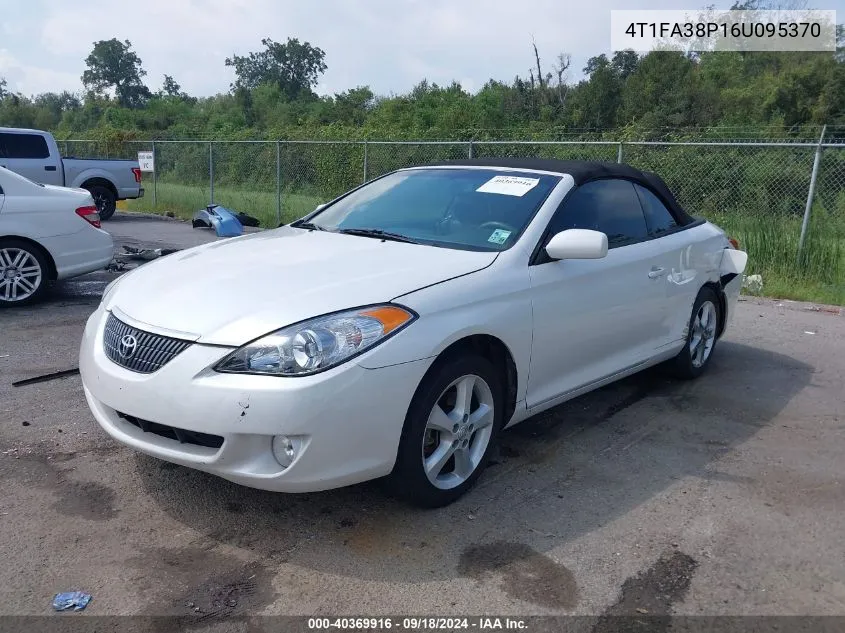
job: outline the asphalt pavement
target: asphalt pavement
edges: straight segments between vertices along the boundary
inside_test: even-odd
[[[111,440],[95,423],[85,403],[78,375],[13,388],[15,381],[74,368],[83,325],[113,273],[103,272],[60,285],[44,305],[0,311],[0,528],[0,615],[48,615],[55,592],[81,588],[95,596],[86,615],[199,615],[194,627],[224,630],[240,616],[262,614],[347,614],[816,615],[845,614],[845,423],[843,419],[845,321],[840,310],[789,302],[745,298],[706,375],[694,382],[677,382],[656,368],[564,404],[505,433],[500,454],[472,492],[448,508],[423,512],[386,497],[377,483],[317,494],[287,495],[256,491],[135,453]],[[118,217],[106,225],[120,244],[183,248],[213,237],[176,221]]]

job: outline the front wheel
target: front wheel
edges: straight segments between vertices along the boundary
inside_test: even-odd
[[[501,379],[491,362],[481,356],[467,355],[444,361],[423,380],[413,399],[406,418],[395,467],[388,481],[394,492],[415,505],[423,507],[440,507],[455,501],[473,485],[487,464],[503,419],[503,403]]]
[[[684,347],[675,359],[675,373],[680,377],[686,379],[694,379],[701,375],[705,370],[709,363],[717,341],[721,302],[715,291],[710,286],[701,289],[694,304],[689,324],[686,342]]]
[[[114,214],[116,210],[116,197],[113,191],[107,187],[102,185],[95,185],[87,188],[91,194],[97,208],[101,222],[110,219]]]

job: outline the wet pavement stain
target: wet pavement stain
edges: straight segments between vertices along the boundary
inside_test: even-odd
[[[59,463],[67,461],[77,454],[57,454],[49,455],[30,454],[21,456],[8,464],[12,466],[8,471],[0,468],[0,478],[8,476],[26,484],[49,490],[57,497],[51,507],[65,516],[82,518],[97,521],[105,521],[115,518],[118,514],[115,491],[103,485],[95,482],[74,481],[66,479],[64,470],[58,467]]]
[[[127,578],[138,592],[149,596],[149,600],[139,615],[158,618],[168,616],[160,622],[168,625],[163,629],[157,626],[157,631],[179,631],[191,628],[204,628],[257,614],[276,599],[276,594],[272,587],[273,573],[268,567],[256,561],[245,563],[240,559],[222,552],[210,542],[170,549],[162,548],[141,548],[136,556],[127,561],[139,574]]]
[[[553,609],[572,610],[578,604],[579,592],[575,578],[571,571],[564,566],[524,544],[508,542],[498,542],[489,544],[470,546],[463,551],[458,566],[458,574],[481,581],[490,574],[501,578],[501,589],[510,597]]]
[[[78,517],[92,520],[105,521],[114,518],[118,513],[115,506],[116,496],[114,491],[107,487],[94,482],[65,482],[55,491],[59,497],[52,507],[66,516]]]
[[[204,626],[233,617],[252,615],[272,602],[275,596],[271,588],[272,575],[258,563],[252,563],[232,572],[211,578],[199,585],[190,589],[184,596],[176,601],[174,606],[185,613],[182,623],[186,628]]]
[[[693,575],[698,565],[697,561],[690,556],[680,551],[675,551],[670,555],[662,557],[652,566],[634,577],[626,579],[622,586],[620,598],[617,602],[606,609],[593,629],[592,633],[630,633],[646,630],[650,632],[659,632],[668,631],[671,625],[670,616],[674,604],[683,600],[690,586]]]

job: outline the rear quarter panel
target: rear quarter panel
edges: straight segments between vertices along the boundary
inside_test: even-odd
[[[0,210],[0,237],[15,237],[28,239],[37,243],[47,250],[55,264],[59,279],[99,269],[107,265],[113,252],[112,238],[108,233],[93,228],[75,213],[76,207],[93,205],[93,201],[87,192],[78,192],[65,189],[47,190],[32,184],[12,183],[12,187],[3,187],[9,191]]]
[[[137,161],[127,160],[70,159],[63,159],[67,187],[81,187],[88,181],[92,179],[104,179],[111,183],[118,192],[118,198],[131,198],[138,197],[140,189],[140,184],[136,182],[132,171],[133,167],[138,167]]]

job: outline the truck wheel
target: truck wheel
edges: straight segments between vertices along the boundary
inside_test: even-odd
[[[101,185],[94,185],[86,188],[91,194],[97,207],[101,220],[104,221],[110,219],[116,211],[116,196],[108,187]]]

